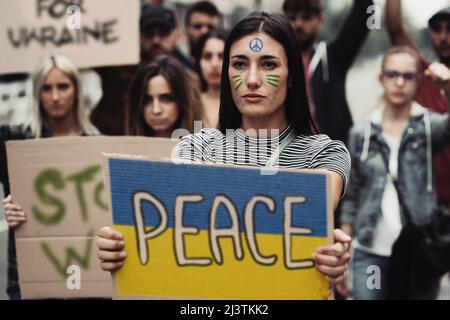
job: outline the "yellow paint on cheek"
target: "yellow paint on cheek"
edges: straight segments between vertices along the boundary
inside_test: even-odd
[[[279,87],[280,81],[280,76],[278,75],[266,75],[266,81],[271,85],[277,87]]]
[[[238,90],[240,86],[241,86],[243,81],[242,82],[242,77],[239,75],[235,76],[232,77],[233,86],[234,90]]]

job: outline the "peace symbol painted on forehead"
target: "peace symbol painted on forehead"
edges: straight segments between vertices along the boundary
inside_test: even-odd
[[[255,52],[260,52],[263,48],[263,43],[259,38],[255,38],[250,41],[249,46],[250,49]]]

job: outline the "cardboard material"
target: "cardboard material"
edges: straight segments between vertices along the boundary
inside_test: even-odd
[[[332,243],[332,228],[333,224],[331,182],[331,175],[325,171],[280,170],[274,175],[262,175],[258,168],[193,164],[176,164],[169,162],[125,156],[106,154],[103,163],[106,191],[111,200],[111,209],[114,227],[125,235],[127,258],[124,265],[114,276],[114,294],[115,298],[226,299],[326,299],[331,297],[327,279],[316,270],[310,255],[320,246]]]
[[[139,30],[140,0],[129,0],[125,3],[121,0],[2,0],[0,7],[0,48],[2,48],[2,57],[0,61],[0,74],[7,73],[32,72],[40,58],[45,54],[58,52],[68,56],[80,68],[116,65],[136,64],[139,60]],[[78,5],[73,9],[69,7],[73,4]]]
[[[95,233],[98,228],[107,225],[111,225],[111,219],[108,213],[109,202],[104,189],[101,165],[101,152],[116,152],[139,155],[141,154],[158,158],[170,158],[172,150],[177,143],[168,139],[137,137],[68,137],[6,142],[11,192],[15,203],[20,204],[27,215],[27,222],[16,230],[16,241],[20,286],[24,298],[107,297],[111,297],[111,279],[110,274],[101,270],[96,256]],[[69,289],[66,282],[73,275],[66,270],[71,264],[80,267],[81,289]]]

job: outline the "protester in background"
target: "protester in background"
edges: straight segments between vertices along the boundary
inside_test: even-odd
[[[392,44],[409,46],[418,52],[420,59],[422,72],[427,69],[430,63],[418,50],[409,33],[402,18],[402,4],[401,0],[386,0],[386,27]],[[450,6],[435,13],[428,21],[432,46],[440,62],[450,68]],[[435,165],[437,181],[438,199],[440,207],[450,212],[450,148],[447,147],[435,157]],[[416,101],[425,107],[439,113],[448,113],[449,105],[445,97],[444,92],[427,78],[422,77],[417,90]],[[450,298],[450,275],[447,275],[446,280],[447,285],[442,288],[444,293]]]
[[[199,49],[196,59],[196,65],[201,83],[202,92],[201,96],[204,108],[202,113],[203,115],[202,120],[204,128],[216,128],[218,125],[219,110],[220,102],[220,86],[223,58],[223,52],[226,39],[226,32],[218,30],[206,34],[200,37],[198,45]]]
[[[178,61],[171,57],[166,55],[160,55],[150,63],[138,69],[131,84],[126,111],[126,122],[125,126],[127,135],[132,135],[149,136],[170,138],[174,130],[181,128],[187,129],[191,134],[194,130],[194,120],[199,120],[202,107],[198,97],[200,96],[193,92],[198,90],[189,80],[188,76],[182,65]]]
[[[1,126],[0,134],[4,140],[15,139],[23,139],[64,136],[73,135],[90,135],[98,133],[97,129],[92,125],[88,118],[88,113],[84,105],[80,79],[78,71],[71,61],[63,55],[51,55],[43,58],[38,65],[33,75],[33,95],[32,114],[27,124],[16,126]]]
[[[31,111],[32,91],[31,77],[27,74],[9,74],[5,75],[0,75],[0,125],[9,124],[21,124],[26,120]]]
[[[125,110],[128,98],[127,94],[130,90],[130,84],[139,66],[137,65],[105,67],[96,69],[102,79],[103,96],[99,103],[97,108],[92,111],[91,119],[103,134],[110,135],[122,135],[126,134],[125,123]],[[177,47],[177,42],[179,33],[175,16],[172,10],[160,6],[145,4],[141,8],[140,28],[141,65],[145,65],[162,54],[172,55],[184,65],[193,70],[193,67],[189,60],[185,57]],[[194,71],[188,72],[189,76],[189,81],[193,83],[199,83]]]
[[[171,55],[181,62],[186,67],[192,70],[194,69],[192,63],[181,52],[177,47],[177,43],[180,33],[177,27],[177,22],[174,12],[168,8],[157,6],[144,5],[142,8],[140,20],[140,34],[141,56],[141,63],[146,63],[157,57],[158,55],[165,54]]]
[[[215,30],[219,28],[221,17],[217,7],[212,3],[208,1],[200,1],[193,4],[187,11],[185,17],[185,22],[186,34],[189,42],[190,52],[190,59],[192,63],[194,63],[199,53],[199,40],[202,35]]]
[[[135,73],[138,67],[137,65],[125,65],[121,66],[98,67],[94,70],[101,76],[102,89],[104,94],[96,107],[91,114],[90,118],[92,122],[103,135],[125,135],[125,130],[124,126],[125,122],[125,107],[130,84]]]
[[[349,14],[335,39],[328,42],[316,42],[320,30],[324,21],[322,0],[284,0],[283,11],[290,21],[296,33],[300,48],[305,69],[305,75],[308,80],[309,90],[311,97],[310,105],[313,111],[313,116],[320,131],[328,135],[333,139],[337,139],[346,143],[349,129],[352,125],[352,117],[347,103],[345,86],[347,74],[357,55],[368,33],[367,23],[369,16],[367,12],[368,7],[373,4],[373,0],[362,0],[354,1]]]
[[[427,77],[446,92],[447,101],[450,97],[450,70],[442,64],[431,64],[422,75],[421,62],[415,51],[407,47],[393,47],[383,56],[382,69],[379,79],[384,89],[383,102],[374,112],[369,123],[356,126],[351,130],[348,146],[352,157],[352,168],[349,189],[342,205],[341,227],[347,234],[355,236],[354,249],[352,260],[353,299],[386,299],[390,283],[391,254],[393,246],[405,225],[409,223],[420,226],[428,225],[435,216],[437,206],[436,187],[432,155],[450,144],[450,119],[448,114],[442,115],[429,111],[413,100],[422,76]],[[374,289],[367,286],[370,266],[377,266],[380,270],[380,285]],[[417,274],[417,278],[427,275]]]
[[[0,125],[9,124],[19,125],[25,123],[28,119],[31,112],[32,100],[32,83],[31,74],[24,73],[9,74],[0,75]],[[102,96],[101,80],[98,74],[92,69],[84,69],[79,71],[83,92],[83,96],[85,108],[89,112],[95,109]]]
[[[98,131],[90,122],[84,104],[79,74],[77,69],[69,59],[61,55],[51,55],[43,58],[38,65],[33,75],[33,98],[32,113],[29,123],[22,125],[9,125],[0,127],[0,140],[2,165],[2,177],[5,188],[5,194],[9,194],[9,184],[7,172],[5,146],[4,142],[8,140],[15,140],[82,135],[97,135]],[[10,229],[9,254],[9,276],[8,293],[11,299],[20,299],[20,294],[17,272],[14,235],[12,230],[18,227],[26,221],[26,216],[19,204],[14,203],[12,198],[10,194],[3,201],[6,219]]]
[[[333,204],[335,208],[344,192],[350,168],[350,157],[342,142],[332,140],[324,135],[314,135],[305,86],[304,78],[297,75],[304,73],[300,53],[294,32],[286,18],[278,14],[254,13],[236,25],[230,34],[224,49],[224,61],[222,71],[220,115],[219,129],[205,129],[196,134],[183,137],[177,147],[176,153],[178,158],[206,163],[248,165],[264,166],[269,162],[281,167],[300,168],[319,168],[327,170],[332,175],[333,191]],[[341,293],[345,293],[347,264],[349,257],[347,249],[351,239],[340,230],[334,230],[335,245],[318,248],[313,256],[317,270],[328,276]],[[113,271],[121,267],[126,256],[124,251],[123,235],[109,227],[103,227],[98,232],[99,238],[98,243],[101,266],[104,270]],[[287,147],[278,149],[281,143]],[[256,150],[251,155],[248,150]]]

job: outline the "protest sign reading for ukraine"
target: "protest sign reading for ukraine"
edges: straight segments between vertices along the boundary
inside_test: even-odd
[[[317,247],[331,243],[332,221],[332,207],[330,195],[331,177],[324,171],[279,170],[274,175],[261,175],[260,169],[248,167],[224,166],[165,162],[128,156],[105,154],[103,164],[106,191],[110,198],[114,229],[123,233],[127,255],[124,265],[113,277],[113,288],[116,298],[142,297],[149,298],[251,299],[329,299],[329,289],[327,279],[316,270],[311,255]]]
[[[7,73],[31,72],[43,54],[58,53],[66,55],[80,68],[103,66],[134,64],[139,61],[139,8],[140,2],[136,0],[123,1],[119,0],[2,0],[0,6],[0,47],[3,55],[0,61],[0,74]]]

